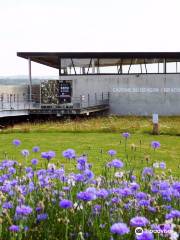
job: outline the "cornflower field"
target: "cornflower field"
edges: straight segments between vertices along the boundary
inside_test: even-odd
[[[99,161],[103,158],[103,163],[98,171],[94,171],[96,164],[89,161],[91,152],[79,154],[73,148],[64,149],[61,154],[57,156],[57,152],[53,150],[41,151],[41,146],[35,146],[31,149],[22,149],[23,142],[17,138],[10,142],[7,149],[11,149],[11,155],[4,151],[4,157],[1,161],[0,166],[0,239],[4,240],[45,239],[53,240],[60,239],[84,240],[86,239],[99,240],[132,239],[143,240],[164,239],[177,240],[179,236],[179,225],[180,213],[179,209],[180,189],[180,183],[178,177],[178,169],[175,175],[167,166],[166,162],[160,158],[158,153],[162,147],[160,141],[151,141],[148,145],[151,149],[152,154],[146,157],[142,161],[143,151],[141,140],[138,154],[136,154],[138,147],[134,144],[128,144],[133,135],[127,132],[123,132],[120,138],[121,146],[121,158],[117,150],[109,149],[105,152],[101,149],[99,151]],[[19,155],[19,161],[14,157]],[[138,162],[135,166],[134,161]]]

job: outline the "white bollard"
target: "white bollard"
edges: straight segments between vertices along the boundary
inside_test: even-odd
[[[155,135],[158,135],[159,133],[159,118],[157,113],[154,113],[152,117],[153,127],[153,131],[151,132]]]

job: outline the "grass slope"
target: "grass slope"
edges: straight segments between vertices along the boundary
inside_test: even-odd
[[[126,117],[108,116],[109,117],[86,118],[88,119],[78,118],[76,120],[72,120],[68,119],[54,122],[47,121],[49,122],[35,123],[34,124],[28,123],[18,124],[11,128],[3,130],[4,133],[21,132],[77,132],[106,132],[110,132],[108,133],[114,132],[118,133],[127,131],[132,133],[151,134],[152,130],[152,118],[148,117],[140,117],[132,116]],[[180,136],[180,117],[160,117],[160,134],[165,135]]]
[[[97,174],[101,173],[102,167],[105,161],[109,160],[107,152],[110,148],[118,151],[117,157],[125,161],[124,140],[119,133],[104,133],[94,132],[90,133],[86,132],[67,132],[53,131],[48,132],[48,128],[43,132],[35,131],[32,126],[32,131],[25,133],[16,132],[8,133],[0,133],[0,159],[4,159],[4,155],[7,155],[9,159],[14,158],[23,162],[24,160],[19,150],[26,149],[31,150],[33,146],[40,146],[41,151],[45,151],[52,150],[56,151],[56,158],[51,161],[54,163],[65,164],[65,168],[70,172],[75,162],[71,161],[70,162],[62,157],[62,151],[68,148],[72,148],[75,149],[78,155],[83,154],[89,154],[89,162],[93,164],[93,169]],[[157,136],[153,136],[149,134],[144,134],[140,132],[135,132],[128,141],[128,158],[130,166],[137,170],[148,164],[145,159],[148,155],[150,159],[149,164],[158,161],[165,161],[168,167],[178,176],[180,172],[179,166],[180,164],[179,158],[180,154],[180,138],[177,136],[167,136],[161,135]],[[149,145],[153,139],[161,142],[161,148],[154,152]],[[16,149],[11,143],[14,138],[20,139],[23,143]],[[32,158],[36,157],[40,160],[40,153],[32,153],[28,159],[29,163]],[[136,152],[132,151],[131,145],[132,143],[136,145]],[[42,159],[40,161],[40,165],[44,163]],[[125,168],[129,168],[127,164]],[[129,132],[131,132],[129,128]]]

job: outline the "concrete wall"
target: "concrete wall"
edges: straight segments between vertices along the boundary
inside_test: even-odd
[[[180,115],[180,74],[145,74],[141,75],[101,75],[97,76],[93,75],[85,76],[62,76],[60,80],[73,80],[73,97],[79,97],[79,95],[87,95],[88,93],[93,97],[95,92],[100,95],[103,92],[110,92],[110,114],[127,115],[131,114],[140,115],[152,115],[152,113],[157,113],[160,115]]]
[[[90,99],[94,99],[95,92],[99,96],[103,93],[110,93],[110,114],[125,115],[133,114],[136,115],[151,115],[155,112],[161,115],[180,115],[180,74],[145,74],[139,75],[102,75],[73,76],[61,76],[61,80],[73,80],[73,97],[79,98],[80,95],[85,95],[87,100],[87,94],[90,94]],[[0,97],[3,93],[4,102],[8,97],[8,95],[13,94],[19,95],[19,101],[23,102],[24,97],[23,94],[27,95],[28,91],[28,86],[25,85],[21,86],[6,86],[0,85]],[[17,103],[11,103],[13,107]],[[4,104],[3,106],[5,109],[6,107]],[[17,102],[17,96],[16,99]],[[1,103],[0,106],[1,109]]]

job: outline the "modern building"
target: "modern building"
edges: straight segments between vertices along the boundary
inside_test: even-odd
[[[154,113],[161,115],[180,115],[180,52],[18,52],[17,56],[27,59],[29,66],[29,83],[27,83],[26,96],[26,100],[29,104],[30,114],[34,114],[38,112],[45,113],[45,108],[48,113],[53,113],[58,115],[84,113],[89,114],[94,111],[99,111],[108,110],[110,114],[121,115],[151,115]],[[39,85],[34,85],[32,80],[31,61],[38,63],[57,69],[57,80],[42,81]]]

